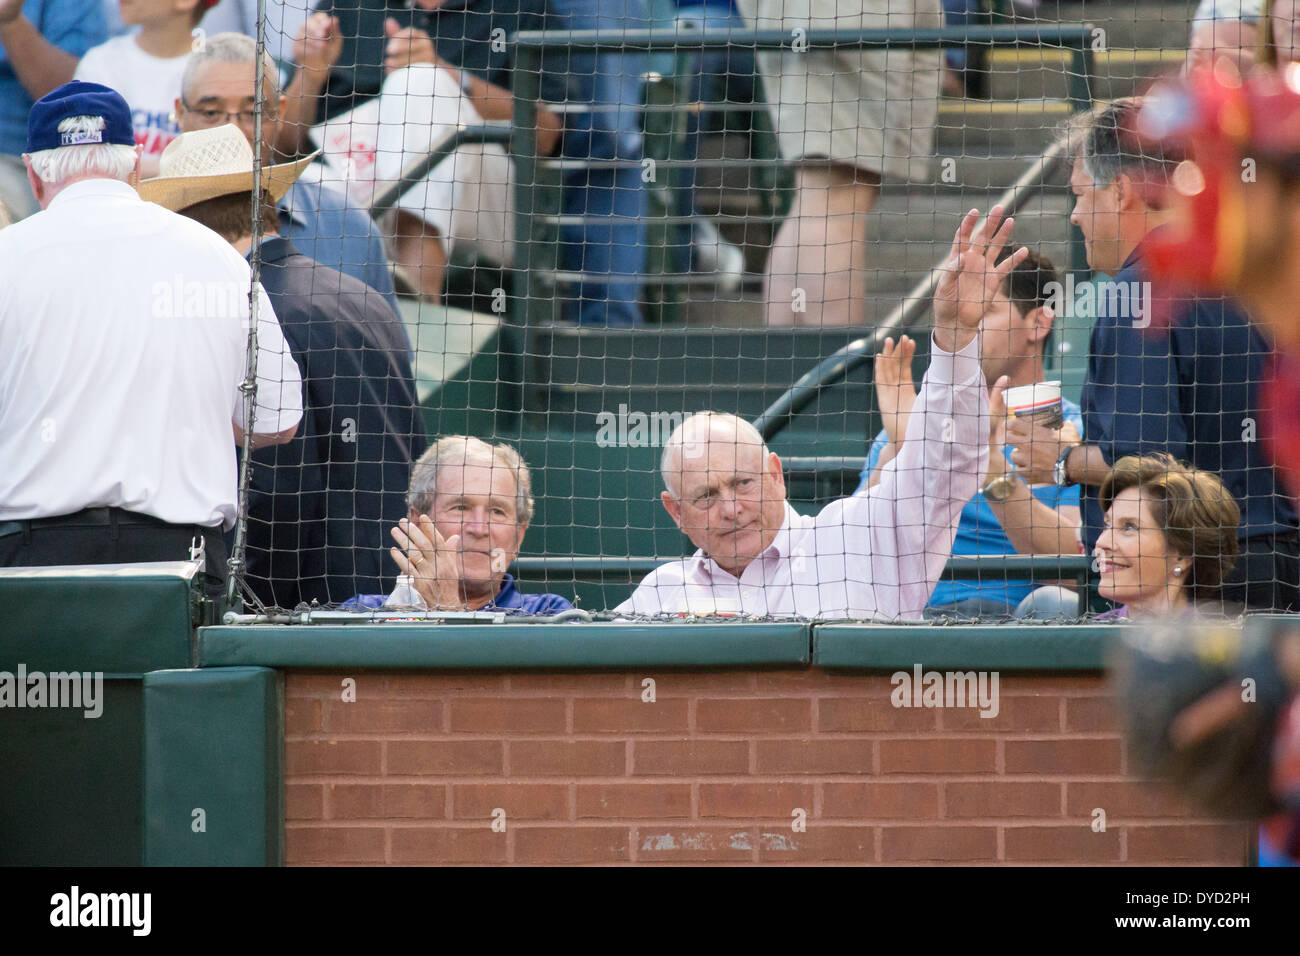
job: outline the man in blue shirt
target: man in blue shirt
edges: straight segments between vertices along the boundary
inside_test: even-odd
[[[435,441],[413,466],[407,499],[409,513],[391,533],[398,546],[389,550],[401,573],[410,576],[428,608],[464,610],[512,610],[528,614],[553,614],[573,607],[565,598],[552,594],[522,595],[506,570],[518,555],[533,512],[530,471],[516,450],[505,444],[491,445],[469,436],[448,436]],[[361,594],[344,603],[345,609],[382,607],[385,594]]]
[[[1255,610],[1300,610],[1300,525],[1294,505],[1280,490],[1277,473],[1265,458],[1257,434],[1261,412],[1259,390],[1271,348],[1238,306],[1222,298],[1153,299],[1144,263],[1144,246],[1168,221],[1168,212],[1147,205],[1146,183],[1164,181],[1173,163],[1148,143],[1140,149],[1126,137],[1143,102],[1138,97],[1117,100],[1095,116],[1085,132],[1070,180],[1077,201],[1071,219],[1084,232],[1089,266],[1114,277],[1099,284],[1087,376],[1083,391],[1084,442],[1074,441],[1040,425],[1021,422],[1008,426],[1008,438],[1020,446],[1012,459],[1033,480],[1083,486],[1083,545],[1090,554],[1103,526],[1098,491],[1112,463],[1127,455],[1165,452],[1196,467],[1218,474],[1241,506],[1240,559],[1221,590],[1223,601]],[[1167,315],[1169,326],[1152,330],[1152,318]]]
[[[1078,491],[1049,484],[1029,488],[1009,464],[1011,449],[1000,442],[1002,428],[995,407],[990,472],[981,490],[963,507],[952,554],[957,555],[1001,555],[1021,553],[1077,553]],[[1004,388],[1030,385],[1044,380],[1044,351],[1055,315],[1049,301],[1053,288],[1059,288],[1059,275],[1050,260],[1032,253],[1008,275],[997,295],[990,301],[981,328],[981,364],[987,381],[995,384],[995,396]],[[916,396],[909,369],[913,347],[905,337],[896,348],[890,339],[877,361],[875,381],[885,427],[873,442],[862,475],[863,485],[871,484],[876,472],[898,452],[895,437],[905,433],[906,417]],[[924,612],[926,617],[1008,618],[1033,588],[1029,581],[1016,582],[1000,579],[939,581]],[[1079,433],[1082,429],[1079,406],[1063,398],[1064,418]]]
[[[72,78],[78,61],[88,49],[107,40],[107,30],[102,7],[82,0],[0,0],[0,199],[15,220],[24,218],[37,210],[21,156],[26,140],[28,115],[35,101]]]
[[[281,234],[309,258],[358,279],[384,297],[396,312],[397,300],[381,236],[366,212],[349,203],[346,196],[312,179],[311,168],[289,190],[277,205],[281,220]],[[251,144],[254,133],[256,43],[242,34],[226,33],[207,37],[201,47],[191,55],[174,108],[182,133],[236,122]],[[271,163],[271,144],[283,102],[277,83],[277,70],[268,57],[265,67],[265,114],[263,118],[263,165]]]

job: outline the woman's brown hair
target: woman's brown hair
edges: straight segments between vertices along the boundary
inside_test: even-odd
[[[1189,557],[1190,565],[1184,578],[1184,586],[1192,598],[1203,601],[1212,597],[1234,565],[1238,551],[1237,533],[1240,520],[1240,507],[1216,474],[1187,466],[1165,453],[1140,456],[1127,456],[1117,461],[1101,486],[1099,500],[1103,513],[1109,510],[1115,498],[1124,491],[1135,487],[1150,500],[1153,517],[1163,530],[1170,551]]]

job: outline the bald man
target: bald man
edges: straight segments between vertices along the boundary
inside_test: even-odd
[[[661,501],[677,525],[699,550],[691,557],[667,563],[648,575],[617,612],[632,615],[683,614],[917,620],[950,556],[961,509],[979,488],[988,460],[988,392],[979,361],[978,329],[983,315],[1006,275],[1029,254],[1023,248],[994,265],[1014,226],[995,206],[979,229],[974,209],[962,221],[935,292],[932,355],[899,455],[883,469],[879,485],[830,504],[814,517],[799,515],[788,505],[780,458],[769,450],[752,425],[732,415],[707,412],[688,418],[665,443],[661,465],[665,486]]]

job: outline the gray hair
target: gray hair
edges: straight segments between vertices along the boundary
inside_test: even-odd
[[[235,32],[224,32],[205,38],[195,51],[188,57],[181,85],[182,97],[187,100],[197,72],[206,64],[212,62],[243,64],[256,64],[256,41],[251,37]],[[271,82],[273,96],[277,98],[281,93],[278,69],[270,53],[264,50],[263,63],[265,77]],[[276,104],[272,103],[269,108],[270,113],[275,111]]]
[[[661,474],[667,491],[676,500],[678,493],[675,478],[680,472],[680,458],[684,450],[688,457],[695,457],[703,453],[698,433],[710,436],[719,425],[728,428],[735,434],[734,443],[760,446],[765,461],[770,452],[757,429],[748,421],[733,414],[705,411],[691,416],[682,422],[672,433],[664,444],[660,464]],[[712,439],[705,437],[704,444]]]
[[[1098,187],[1107,186],[1123,173],[1146,182],[1161,182],[1171,173],[1177,161],[1164,153],[1159,144],[1145,143],[1140,147],[1134,142],[1135,119],[1145,102],[1142,96],[1128,96],[1098,105],[1094,110],[1078,118],[1072,126],[1072,133],[1081,139],[1079,146],[1083,169]]]
[[[513,476],[516,487],[516,520],[518,525],[528,525],[532,520],[534,505],[531,490],[531,476],[528,467],[516,450],[505,444],[491,445],[477,438],[461,435],[444,437],[432,443],[414,464],[407,498],[408,506],[420,513],[427,513],[433,508],[441,469],[448,466],[478,465],[503,468]]]
[[[75,145],[62,146],[33,152],[29,155],[34,172],[45,183],[58,184],[73,178],[91,176],[127,181],[135,169],[137,155],[134,147],[115,143],[88,142]],[[105,126],[105,120],[99,116],[68,116],[58,123],[59,132],[67,134],[90,134],[101,133]]]

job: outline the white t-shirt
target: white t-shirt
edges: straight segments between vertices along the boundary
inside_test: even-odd
[[[0,232],[0,521],[53,517],[95,507],[117,507],[174,523],[232,527],[236,516],[236,455],[231,424],[247,424],[239,386],[245,377],[251,277],[249,265],[231,245],[202,225],[141,199],[125,182],[96,178],[68,185],[46,209]],[[302,419],[302,380],[264,290],[259,297],[256,433],[282,432]]]
[[[157,160],[166,146],[179,135],[179,127],[172,117],[175,101],[181,94],[182,79],[189,54],[171,58],[155,57],[140,49],[133,36],[118,36],[87,51],[77,67],[74,79],[103,84],[118,91],[131,108],[136,143],[144,146],[144,157]]]

